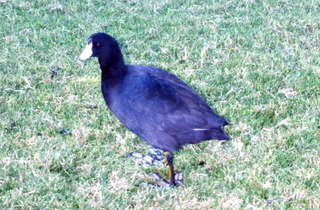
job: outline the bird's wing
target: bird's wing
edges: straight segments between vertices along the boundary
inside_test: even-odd
[[[207,104],[195,91],[175,76],[161,70],[152,70],[147,73],[142,71],[146,69],[141,69],[138,71],[134,71],[121,86],[118,91],[117,98],[109,106],[114,113],[123,124],[128,128],[155,147],[168,151],[176,151],[184,145],[212,139],[223,140],[229,139],[229,137],[224,131],[222,127],[228,124],[226,120],[214,113],[212,109]]]
[[[176,134],[177,132],[192,131],[199,131],[214,128],[220,128],[228,123],[225,119],[215,114],[211,108],[207,104],[193,89],[189,87],[182,81],[175,76],[168,73],[159,75],[155,73],[151,72],[147,81],[142,82],[146,85],[143,94],[132,94],[136,97],[131,97],[131,103],[140,114],[142,115],[146,122],[153,124],[158,128],[170,134]]]

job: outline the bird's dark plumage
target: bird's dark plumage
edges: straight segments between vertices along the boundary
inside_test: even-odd
[[[158,68],[148,66],[136,65],[126,65],[116,40],[107,34],[101,33],[95,33],[90,38],[88,44],[91,45],[93,57],[98,57],[102,74],[102,92],[107,105],[116,116],[125,126],[144,140],[153,146],[167,152],[173,152],[179,149],[184,145],[198,143],[202,141],[214,139],[219,140],[228,140],[229,137],[222,128],[229,123],[223,118],[217,115],[195,91],[174,75]]]

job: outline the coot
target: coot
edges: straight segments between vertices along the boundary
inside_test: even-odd
[[[97,57],[100,65],[101,73],[101,86],[104,99],[107,105],[124,126],[136,134],[142,139],[154,147],[164,151],[169,170],[170,183],[173,187],[176,183],[173,162],[173,152],[179,150],[183,146],[187,144],[195,144],[207,140],[229,140],[229,136],[222,128],[229,124],[224,118],[218,115],[212,110],[201,96],[176,76],[161,69],[149,66],[137,65],[129,65],[125,64],[122,53],[116,40],[108,34],[102,33],[96,33],[91,35],[84,50],[80,55],[79,60],[83,61],[91,57]]]

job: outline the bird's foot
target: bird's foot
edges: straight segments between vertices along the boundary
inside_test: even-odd
[[[152,172],[148,174],[150,178],[154,180],[155,183],[149,184],[151,183],[147,184],[156,187],[170,187],[183,186],[183,176],[182,172],[176,173],[175,176],[175,182],[173,183],[171,183],[164,178],[159,174],[154,172]]]

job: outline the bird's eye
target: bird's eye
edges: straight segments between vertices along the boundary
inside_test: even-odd
[[[100,47],[101,45],[101,43],[99,42],[95,42],[94,45],[96,47]]]

